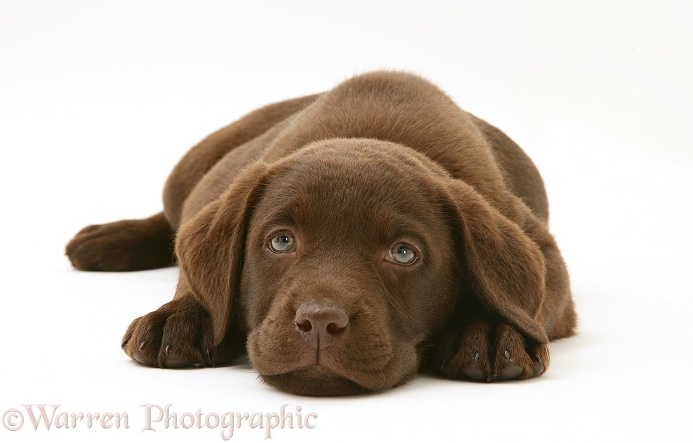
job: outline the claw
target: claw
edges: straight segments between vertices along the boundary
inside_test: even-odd
[[[476,364],[468,363],[460,368],[460,372],[467,378],[473,380],[481,382],[485,381],[487,378],[482,369]]]
[[[146,343],[146,341],[142,341],[139,346],[138,350],[142,351]]]
[[[498,381],[514,380],[521,376],[523,371],[521,367],[516,363],[512,362],[504,365],[501,369],[498,374]]]
[[[539,354],[535,354],[535,357],[539,365],[535,365],[535,366],[532,377],[536,377],[542,374],[545,370],[546,369],[544,364]]]

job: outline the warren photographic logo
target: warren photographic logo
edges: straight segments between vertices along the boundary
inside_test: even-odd
[[[164,430],[217,430],[223,440],[228,441],[241,429],[248,429],[267,439],[272,438],[272,432],[278,429],[307,430],[316,428],[318,416],[315,412],[304,411],[301,406],[290,407],[285,403],[275,412],[207,412],[199,408],[193,412],[182,412],[175,410],[172,404],[163,406],[152,404],[140,405],[138,413],[118,412],[80,412],[66,411],[59,405],[32,404],[5,410],[2,416],[2,427],[8,431],[16,432],[21,430],[39,432],[53,431],[62,432],[80,428],[89,429],[111,430],[124,432],[135,429],[142,433]]]

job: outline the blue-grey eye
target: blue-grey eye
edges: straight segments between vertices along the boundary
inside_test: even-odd
[[[276,253],[282,253],[289,252],[293,249],[295,242],[295,238],[291,233],[287,232],[280,232],[273,236],[270,241],[269,246],[272,251]]]
[[[417,260],[417,256],[414,248],[404,243],[397,243],[390,249],[389,254],[389,260],[394,263],[402,265],[411,265]]]

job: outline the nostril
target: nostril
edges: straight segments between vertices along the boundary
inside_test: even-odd
[[[295,326],[298,331],[303,333],[307,333],[311,331],[312,329],[312,324],[309,320],[297,321],[299,320],[295,321]]]
[[[333,336],[339,335],[341,333],[346,329],[346,323],[342,326],[341,326],[335,323],[329,323],[326,328],[327,333]]]

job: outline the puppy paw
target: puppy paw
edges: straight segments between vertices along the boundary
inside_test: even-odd
[[[173,265],[172,243],[173,233],[162,213],[149,218],[140,220],[124,220],[101,225],[91,225],[79,231],[66,247],[66,254],[74,267],[81,270],[92,271],[131,271],[158,268]]]
[[[442,343],[437,360],[437,364],[440,370],[445,376],[455,379],[467,379],[477,381],[488,382],[512,380],[521,380],[542,375],[548,367],[549,361],[548,347],[544,344],[537,344],[531,343],[511,325],[503,323],[493,325],[486,323],[476,323],[467,326],[462,330],[458,340],[448,339]]]
[[[214,337],[209,316],[201,304],[191,297],[187,297],[171,301],[157,310],[134,320],[127,329],[121,345],[124,352],[136,361],[144,365],[163,368],[186,368],[210,366],[220,366],[228,363],[233,357],[233,348],[227,340],[218,346],[214,346]]]

